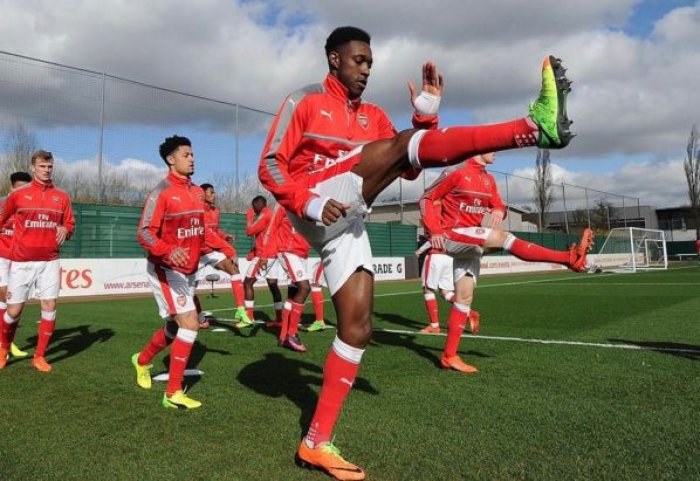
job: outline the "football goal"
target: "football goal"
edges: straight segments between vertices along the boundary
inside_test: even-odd
[[[663,231],[658,230],[631,227],[627,228],[612,228],[599,252],[591,257],[589,264],[593,270],[620,271],[632,271],[654,269],[667,269],[668,263],[665,236]]]

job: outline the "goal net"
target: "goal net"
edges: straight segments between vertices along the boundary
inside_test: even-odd
[[[615,228],[610,231],[603,245],[597,254],[591,256],[589,264],[593,270],[622,271],[635,271],[639,269],[666,269],[668,265],[665,236],[663,231],[630,227],[631,228]]]

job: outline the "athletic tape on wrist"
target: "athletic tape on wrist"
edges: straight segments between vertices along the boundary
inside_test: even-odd
[[[438,113],[441,99],[441,97],[425,91],[421,91],[421,92],[415,99],[413,103],[414,107],[419,114],[424,115],[435,115]]]

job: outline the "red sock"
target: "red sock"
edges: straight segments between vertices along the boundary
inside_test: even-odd
[[[14,333],[16,329],[17,320],[11,324],[5,321],[5,314],[3,310],[3,315],[0,319],[0,348],[9,349],[14,337]]]
[[[248,318],[252,321],[254,319],[253,314],[254,304],[254,300],[245,300],[244,303]]]
[[[350,361],[336,353],[336,341],[340,341],[337,337],[324,365],[324,375],[322,387],[316,409],[305,439],[313,446],[330,441],[334,426],[347,396],[351,389],[359,368],[359,359],[355,362]],[[360,352],[360,358],[363,350],[355,349]]]
[[[289,314],[289,323],[288,334],[294,336],[298,334],[298,328],[300,321],[304,308],[304,304],[294,303],[296,302],[291,302],[291,310]]]
[[[322,289],[316,289],[312,288],[311,296],[314,310],[315,314],[315,320],[324,320],[324,309],[323,304],[324,302]]]
[[[281,327],[279,336],[279,340],[284,341],[288,333],[289,327],[289,320],[292,307],[291,302],[292,301],[288,301],[284,303],[284,307],[281,318]]]
[[[233,276],[231,281],[231,285],[236,307],[244,306],[244,291],[242,282],[239,276]]]
[[[446,357],[450,357],[455,356],[466,324],[469,313],[469,307],[459,303],[455,303],[452,308],[448,320],[448,329],[446,342],[443,355]]]
[[[439,324],[438,310],[438,306],[436,298],[434,294],[430,293],[424,295],[425,303],[428,314],[430,324],[432,325]]]
[[[146,365],[150,363],[155,356],[169,345],[174,340],[166,336],[165,328],[162,328],[155,332],[151,339],[144,349],[139,354],[138,361],[139,365]]]
[[[47,320],[42,318],[38,330],[38,336],[37,347],[34,356],[36,358],[45,356],[45,352],[55,328],[55,320]]]
[[[182,389],[182,381],[184,376],[184,372],[191,353],[192,347],[197,335],[197,331],[180,328],[172,344],[170,355],[169,380],[166,389],[167,395],[171,395],[177,391]]]
[[[557,251],[545,248],[536,244],[515,238],[506,250],[520,259],[535,262],[551,262],[565,265],[569,265],[570,255],[568,251]],[[509,243],[506,240],[506,245]]]
[[[538,130],[534,124],[526,118],[523,118],[499,124],[476,126],[460,126],[426,131],[418,145],[418,158],[422,167],[441,167],[457,163],[478,154],[500,151],[535,144]]]

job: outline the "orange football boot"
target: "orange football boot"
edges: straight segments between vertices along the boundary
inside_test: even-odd
[[[298,464],[302,467],[313,469],[318,469],[324,471],[338,480],[365,480],[365,474],[361,468],[343,459],[339,451],[331,442],[312,449],[307,446],[304,440],[302,440],[297,453],[296,459]]]
[[[456,355],[449,357],[445,357],[444,354],[441,358],[440,362],[443,368],[455,370],[467,374],[475,373],[479,370],[475,367],[467,364],[462,361],[460,357]]]
[[[32,365],[39,371],[44,372],[49,372],[52,370],[52,366],[48,363],[44,357],[34,357],[32,361]]]

